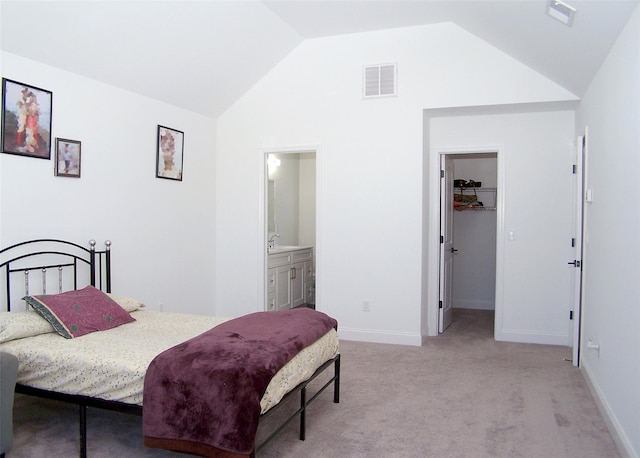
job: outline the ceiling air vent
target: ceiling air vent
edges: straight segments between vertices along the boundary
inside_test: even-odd
[[[364,66],[363,77],[363,95],[365,98],[374,97],[395,96],[397,88],[396,81],[397,73],[396,64],[385,64],[381,65]]]

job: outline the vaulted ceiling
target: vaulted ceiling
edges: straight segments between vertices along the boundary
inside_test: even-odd
[[[333,35],[445,22],[452,22],[525,64],[578,96],[583,94],[639,0],[565,0],[578,10],[573,26],[568,27],[545,14],[548,0],[415,0],[287,1],[277,0],[157,1],[153,0],[119,1],[86,0],[82,1],[18,1],[0,0],[0,49],[209,116],[217,117],[299,44],[304,40]]]

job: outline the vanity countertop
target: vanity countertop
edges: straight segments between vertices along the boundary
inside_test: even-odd
[[[314,247],[310,246],[292,246],[278,245],[268,250],[268,254],[276,254],[295,251],[304,250],[310,249]]]

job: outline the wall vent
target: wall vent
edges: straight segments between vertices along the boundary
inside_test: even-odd
[[[367,98],[374,97],[380,97],[393,96],[397,95],[397,69],[396,64],[383,64],[381,65],[371,65],[363,67],[363,97]]]

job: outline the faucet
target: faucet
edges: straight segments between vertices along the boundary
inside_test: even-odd
[[[276,238],[278,238],[281,236],[277,233],[274,233],[268,240],[268,251],[270,251],[275,248]]]

